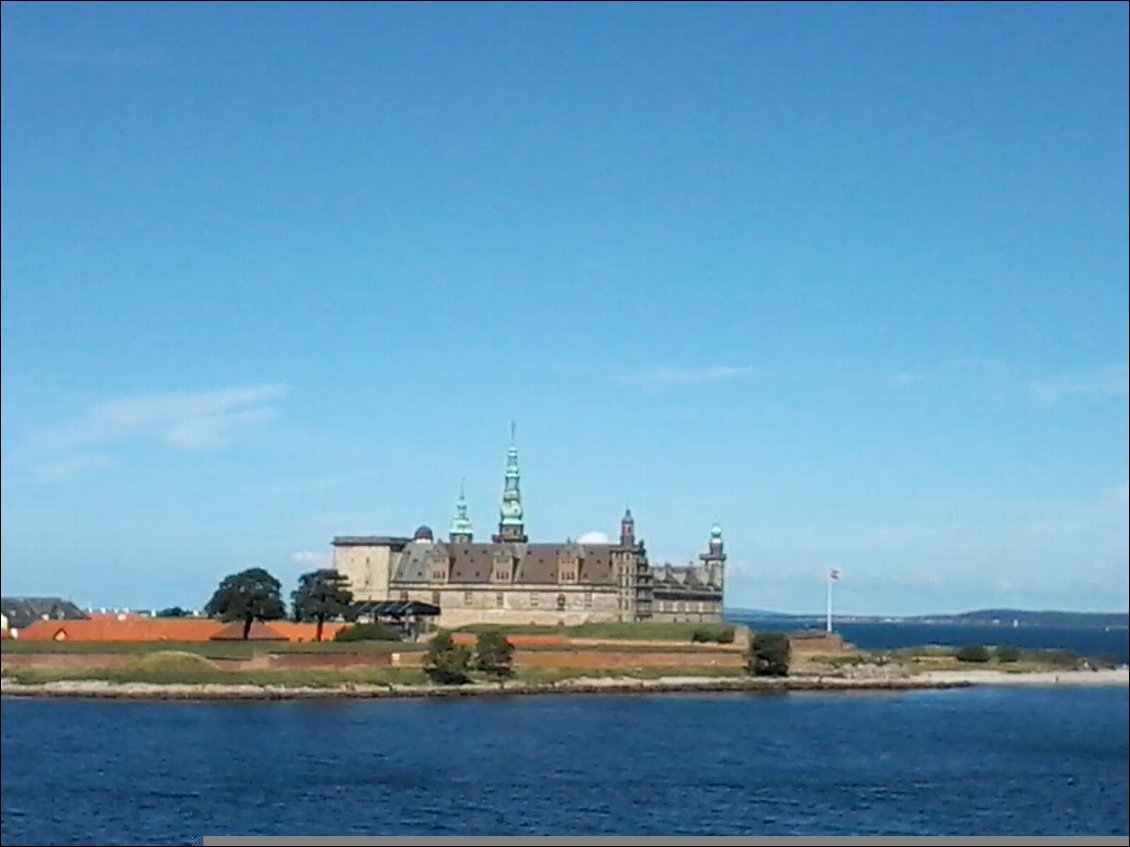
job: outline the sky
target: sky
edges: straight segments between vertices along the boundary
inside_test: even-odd
[[[298,574],[326,564],[335,534],[409,534],[423,523],[445,536],[462,481],[479,539],[496,527],[511,420],[516,422],[527,532],[541,542],[617,530],[627,506],[654,562],[684,563],[705,549],[712,522],[722,525],[728,556],[726,606],[803,613],[823,610],[827,570],[839,569],[838,612],[895,615],[1001,607],[1125,612],[1128,602],[1128,8],[1126,4],[8,4],[2,6],[2,308],[0,312],[2,593],[62,596],[92,606],[201,607],[226,573],[265,566],[291,590]]]

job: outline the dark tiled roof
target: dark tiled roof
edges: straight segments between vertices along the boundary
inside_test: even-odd
[[[580,560],[578,584],[614,584],[616,580],[613,572],[611,555],[612,545],[539,544],[509,543],[451,543],[446,546],[451,560],[449,583],[474,583],[489,582],[496,553],[508,550],[515,564],[513,582],[528,584],[557,584],[558,559],[563,553],[577,555]]]
[[[45,615],[51,620],[84,620],[89,618],[75,603],[60,598],[9,597],[0,599],[0,610],[8,619],[8,627],[13,628],[24,628],[37,620],[41,620]]]
[[[477,543],[456,541],[432,544],[408,543],[393,564],[392,583],[425,583],[431,581],[431,557],[435,551],[445,556],[450,564],[448,582],[457,584],[490,583],[496,554],[500,552],[509,553],[512,564],[513,582],[523,584],[558,584],[558,560],[563,554],[577,557],[580,561],[578,584],[610,585],[616,583],[611,554],[616,545],[539,544],[517,543]]]

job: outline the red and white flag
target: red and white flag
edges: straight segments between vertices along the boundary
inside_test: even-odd
[[[840,571],[836,569],[830,569],[828,576],[829,580],[834,581],[838,581],[840,578]]]

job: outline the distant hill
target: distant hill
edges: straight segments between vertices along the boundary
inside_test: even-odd
[[[837,616],[838,622],[868,623],[872,622],[961,625],[1012,625],[1013,621],[1023,626],[1130,629],[1130,613],[1100,613],[1056,611],[1052,610],[1036,611],[1003,609],[987,609],[951,614],[932,614],[900,617],[844,615]],[[799,625],[823,620],[823,614],[792,614],[775,612],[768,610],[735,608],[726,610],[726,616],[733,621],[777,621],[783,624]]]
[[[1033,611],[1004,608],[977,610],[958,614],[944,615],[923,615],[906,618],[907,621],[924,622],[983,624],[1009,624],[1013,621],[1017,621],[1019,625],[1028,625],[1074,627],[1101,627],[1126,628],[1130,627],[1130,613],[1100,613],[1056,611],[1052,610]]]

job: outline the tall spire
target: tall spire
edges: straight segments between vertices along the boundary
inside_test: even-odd
[[[456,506],[456,515],[453,519],[449,533],[450,541],[455,542],[471,542],[473,538],[473,526],[467,514],[467,504],[464,489],[464,483],[461,479],[460,491]]]
[[[495,541],[518,541],[523,542],[527,540],[524,530],[524,519],[520,489],[520,474],[516,441],[516,423],[511,421],[511,440],[507,455],[504,489],[500,514],[499,531]]]
[[[626,510],[621,522],[620,545],[627,547],[635,547],[635,524],[629,507]]]

